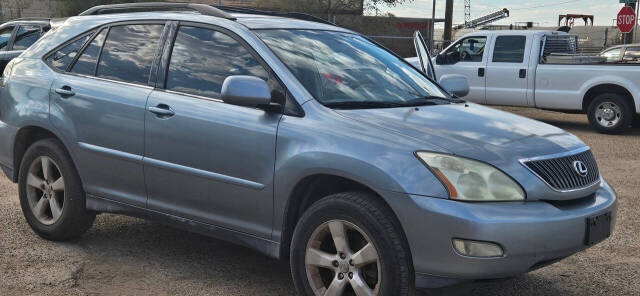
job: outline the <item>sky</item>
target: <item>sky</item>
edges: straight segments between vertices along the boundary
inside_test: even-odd
[[[540,0],[528,1],[484,0],[471,0],[471,15],[472,19],[506,8],[510,10],[510,17],[494,24],[511,24],[515,22],[521,22],[532,21],[538,23],[542,26],[556,26],[558,21],[558,14],[595,14],[595,25],[613,25],[613,21],[622,7],[618,0]],[[409,3],[401,4],[394,8],[388,8],[384,10],[400,17],[410,17],[431,18],[433,0],[414,0]],[[454,24],[464,23],[464,0],[454,0]],[[445,0],[437,0],[436,18],[444,18]],[[580,22],[576,21],[576,25],[584,24],[581,19]]]

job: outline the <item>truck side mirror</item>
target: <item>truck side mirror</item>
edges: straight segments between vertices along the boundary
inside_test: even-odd
[[[443,54],[438,54],[436,57],[436,64],[441,65],[443,65],[447,64],[447,59],[445,55]]]

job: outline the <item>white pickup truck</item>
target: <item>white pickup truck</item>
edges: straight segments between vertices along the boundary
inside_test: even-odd
[[[456,41],[427,63],[427,67],[433,67],[436,76],[440,78],[445,75],[458,74],[466,76],[469,82],[470,92],[464,99],[483,104],[531,107],[575,113],[586,113],[592,126],[600,132],[607,133],[616,133],[628,128],[640,112],[640,68],[630,64],[607,64],[597,56],[589,56],[575,55],[577,41],[567,34],[562,32],[521,30],[523,31],[481,31],[468,34]],[[406,59],[418,68],[422,67],[421,57]],[[418,55],[426,56],[418,50]],[[418,33],[415,38],[421,38]]]

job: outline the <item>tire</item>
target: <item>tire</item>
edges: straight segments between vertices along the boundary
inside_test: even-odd
[[[376,295],[415,295],[415,276],[408,246],[400,225],[393,217],[392,211],[370,194],[351,192],[327,196],[313,204],[304,214],[297,225],[293,236],[290,257],[291,270],[295,286],[300,295],[319,295],[337,281],[343,287],[342,292],[333,295],[352,295],[356,286],[363,288],[363,283]],[[348,237],[346,251],[343,258],[340,251],[333,239],[333,233],[340,233],[338,225],[342,225],[348,235],[336,237]],[[320,257],[308,256],[307,247],[324,252]],[[365,249],[370,250],[373,245],[376,260],[372,260],[374,253],[362,251]],[[359,262],[373,262],[361,266]],[[357,253],[369,255],[358,256]]]
[[[620,133],[629,127],[633,120],[634,114],[624,96],[614,93],[606,93],[596,96],[590,104],[587,111],[588,118],[590,123],[594,129],[601,133],[610,134],[616,134]],[[607,116],[613,116],[608,119]]]
[[[20,166],[19,177],[19,196],[23,213],[32,230],[43,238],[55,241],[64,241],[80,237],[92,226],[96,214],[86,209],[85,194],[79,176],[68,153],[60,141],[51,138],[37,141],[27,149]]]

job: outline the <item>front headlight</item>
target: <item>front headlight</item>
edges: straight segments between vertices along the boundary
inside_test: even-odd
[[[460,157],[444,154],[425,152],[418,152],[417,156],[424,161],[445,186],[448,190],[451,199],[466,201],[521,201],[525,199],[525,194],[521,187],[512,179],[497,169],[490,165],[480,162]]]

